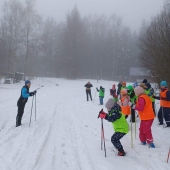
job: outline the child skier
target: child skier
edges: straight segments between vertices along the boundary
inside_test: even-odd
[[[103,111],[99,113],[99,117],[102,119],[105,119],[113,124],[113,127],[115,132],[111,138],[111,141],[116,149],[118,150],[118,156],[125,156],[126,154],[120,141],[120,139],[128,133],[128,123],[126,121],[125,117],[121,112],[121,108],[113,99],[109,99],[106,104],[105,107],[107,108],[108,112],[108,114],[107,114]]]
[[[105,92],[105,90],[101,85],[100,87],[100,91],[97,87],[96,89],[99,93],[99,97],[100,105],[103,105],[103,101]]]
[[[144,89],[141,87],[139,86],[134,89],[134,90],[137,97],[138,97],[137,104],[135,105],[132,104],[131,107],[136,110],[138,111],[139,116],[141,120],[139,131],[140,131],[139,137],[142,145],[144,145],[148,144],[150,148],[155,148],[155,146],[153,142],[152,132],[151,131],[151,127],[155,117],[155,115],[152,108],[152,102],[148,95],[146,95]]]
[[[160,108],[158,113],[159,125],[163,125],[163,116],[167,125],[167,127],[170,127],[170,90],[166,87],[168,86],[166,81],[162,81],[160,84],[161,88],[160,95],[160,97],[153,96],[155,99],[160,100]]]
[[[114,83],[111,90],[110,88],[110,95],[114,97],[112,98],[116,101],[118,101],[118,96],[117,98],[115,85]]]
[[[131,113],[131,110],[129,104],[130,98],[127,94],[127,89],[123,89],[122,91],[121,89],[121,93],[122,99],[121,97],[121,102],[119,102],[120,106],[121,106],[122,112],[125,116],[126,120]]]

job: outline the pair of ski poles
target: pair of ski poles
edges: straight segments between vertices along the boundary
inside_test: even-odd
[[[104,146],[105,157],[106,157],[106,145],[105,145],[104,126],[103,126],[103,119],[101,119],[101,150],[103,150],[103,146]],[[100,112],[102,112],[104,110],[102,109]],[[99,118],[99,115],[98,115],[98,118]],[[100,113],[99,113],[100,114]]]

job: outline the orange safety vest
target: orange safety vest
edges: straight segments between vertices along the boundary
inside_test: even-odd
[[[130,107],[131,106],[121,106],[122,112],[124,115],[130,115],[131,112]],[[126,97],[122,98],[121,97],[121,101],[123,104]]]
[[[168,89],[162,92],[160,92],[160,102],[160,106],[165,107],[166,107],[170,108],[170,101],[162,100],[161,99],[162,98],[166,98],[167,97],[166,94],[168,90]]]
[[[155,118],[155,115],[153,111],[152,105],[152,101],[151,101],[150,97],[145,94],[141,95],[140,97],[144,98],[145,102],[145,106],[143,111],[138,111],[140,119],[143,120],[151,120]],[[138,100],[137,102],[137,107],[138,105]]]

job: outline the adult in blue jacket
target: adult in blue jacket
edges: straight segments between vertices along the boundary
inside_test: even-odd
[[[20,126],[21,124],[22,117],[24,112],[25,104],[27,103],[28,99],[28,97],[33,96],[36,94],[36,91],[32,92],[29,92],[29,89],[31,85],[31,82],[28,80],[25,81],[25,86],[23,86],[23,88],[21,90],[21,94],[20,98],[19,98],[17,103],[18,109],[18,113],[16,119],[16,127]]]

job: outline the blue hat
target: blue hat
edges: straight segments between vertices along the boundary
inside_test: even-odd
[[[163,86],[167,87],[167,82],[165,81],[161,81],[160,86]]]
[[[26,80],[25,82],[25,86],[26,85],[31,83],[30,80]]]
[[[140,85],[138,83],[138,82],[135,82],[133,85],[134,89],[135,88]]]

